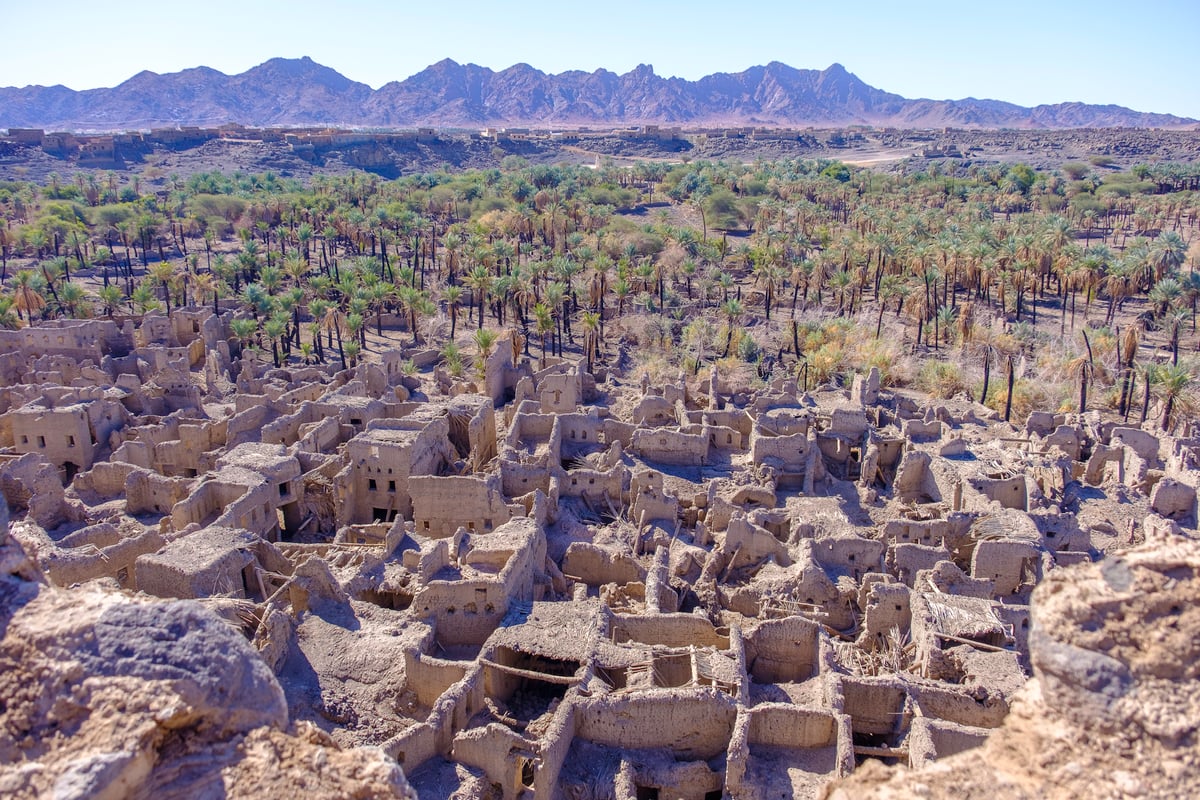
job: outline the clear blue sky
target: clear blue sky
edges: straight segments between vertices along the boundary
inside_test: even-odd
[[[276,56],[307,56],[373,88],[406,77],[445,57],[500,69],[522,61],[550,73],[570,69],[627,71],[640,63],[651,63],[660,75],[694,78],[778,60],[799,68],[823,68],[836,61],[873,86],[909,97],[956,99],[974,95],[1028,105],[1067,101],[1120,104],[1139,110],[1200,117],[1200,0],[1037,0],[926,2],[852,0],[691,1],[451,0],[323,0],[193,0],[184,4],[166,0],[58,0],[0,0],[0,85],[61,84],[77,89],[116,85],[144,68],[163,73],[203,64],[233,74]]]

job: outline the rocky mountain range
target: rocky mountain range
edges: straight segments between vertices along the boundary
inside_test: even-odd
[[[737,73],[715,73],[694,81],[657,75],[647,64],[621,75],[606,70],[547,73],[521,63],[500,71],[445,59],[404,80],[389,82],[376,91],[306,57],[299,59],[276,58],[234,76],[204,66],[162,75],[145,70],[116,87],[75,91],[60,85],[0,88],[0,126],[77,130],[117,130],[184,125],[212,126],[234,121],[249,126],[298,126],[317,125],[401,127],[559,126],[670,125],[840,126],[858,124],[912,128],[944,127],[1017,128],[1145,127],[1179,128],[1196,125],[1198,121],[1167,114],[1144,113],[1117,106],[1069,102],[1028,108],[1001,101],[908,99],[870,86],[837,63],[824,70],[802,70],[775,61]]]

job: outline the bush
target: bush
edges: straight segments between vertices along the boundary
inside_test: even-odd
[[[1018,378],[1014,383],[1011,422],[1020,423],[1034,410],[1044,410],[1051,407],[1056,408],[1060,407],[1060,399],[1057,393],[1052,395],[1047,389],[1046,385],[1037,381]],[[1003,371],[993,370],[986,406],[1003,415],[1007,396],[1007,378]],[[976,398],[982,390],[981,382],[977,388]]]
[[[928,360],[922,364],[917,376],[916,383],[918,388],[935,398],[948,399],[969,389],[961,366],[955,362]]]
[[[807,360],[809,364],[809,386],[825,383],[835,374],[844,370],[845,353],[840,344],[830,342],[823,345],[814,352],[809,354]]]
[[[748,363],[753,363],[758,361],[760,354],[759,347],[751,335],[742,335],[737,344],[737,351],[739,358]]]
[[[1089,165],[1079,162],[1068,162],[1061,165],[1062,172],[1071,180],[1076,181],[1081,179],[1090,173],[1091,169]]]

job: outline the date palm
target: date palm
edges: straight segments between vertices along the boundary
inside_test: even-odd
[[[90,316],[91,303],[88,295],[82,287],[75,283],[66,283],[59,290],[58,302],[64,314],[68,317],[74,319]]]
[[[882,275],[877,293],[878,313],[875,336],[876,340],[881,336],[882,321],[885,309],[888,303],[899,296],[902,288],[902,280],[898,275]]]
[[[110,284],[99,289],[97,295],[104,307],[104,313],[110,319],[112,319],[116,309],[121,305],[124,300],[124,294],[117,284]]]
[[[478,352],[475,363],[478,374],[481,379],[485,376],[485,366],[494,349],[498,337],[495,331],[488,329],[478,328],[473,335],[472,339]]]
[[[17,271],[9,281],[9,285],[13,292],[15,300],[15,305],[19,319],[24,318],[31,320],[34,313],[42,311],[46,306],[46,301],[41,292],[44,286],[44,278],[31,270],[25,269]]]
[[[232,334],[238,341],[243,351],[244,351],[258,329],[258,322],[253,319],[242,318],[232,320],[229,325],[230,330]]]
[[[451,325],[450,339],[453,340],[456,334],[457,314],[462,298],[463,293],[462,288],[456,285],[451,285],[443,288],[442,293],[442,298],[446,302],[450,317]]]
[[[584,344],[587,369],[589,373],[594,373],[595,361],[599,351],[601,324],[601,318],[599,312],[591,311],[584,311],[581,317],[581,325],[583,329],[585,340]]]
[[[1190,407],[1186,394],[1192,382],[1192,375],[1189,369],[1179,364],[1173,364],[1159,368],[1157,376],[1157,391],[1164,404],[1160,424],[1161,429],[1165,432],[1169,432],[1173,427],[1174,420],[1173,415],[1178,407],[1185,404]]]
[[[13,297],[9,296],[0,296],[0,329],[9,330],[16,330],[19,326],[19,321],[15,312],[15,302]]]
[[[168,262],[160,261],[152,265],[147,270],[147,275],[148,279],[161,288],[163,301],[166,306],[168,315],[171,313],[170,290],[170,285],[175,275],[174,267]]]
[[[542,365],[544,369],[547,365],[547,337],[555,330],[555,323],[551,309],[546,303],[537,303],[533,310],[535,319],[536,331],[541,338],[542,350]]]
[[[735,329],[742,318],[744,314],[744,308],[741,302],[734,298],[730,298],[723,303],[721,307],[722,312],[725,314],[728,328],[726,341],[724,349],[722,353],[723,358],[728,356],[730,350]]]
[[[489,270],[484,265],[478,265],[466,276],[466,283],[471,288],[478,305],[478,329],[482,329],[484,322],[484,313],[486,298],[494,284],[494,279]]]
[[[1186,259],[1188,247],[1183,238],[1177,233],[1173,231],[1165,231],[1154,240],[1150,248],[1149,255],[1155,278],[1159,280],[1177,271],[1183,264]]]
[[[288,324],[288,318],[286,314],[278,313],[273,315],[263,323],[263,332],[270,341],[274,365],[277,369],[281,366],[280,357],[280,342],[287,330]]]

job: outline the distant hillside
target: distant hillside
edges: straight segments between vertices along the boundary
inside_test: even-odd
[[[409,127],[419,125],[446,127],[664,124],[683,125],[839,126],[857,124],[904,127],[1065,128],[1094,127],[1185,127],[1197,121],[1165,114],[1142,113],[1118,106],[1064,103],[1027,108],[995,100],[912,100],[869,86],[837,63],[822,71],[796,69],[775,61],[737,73],[715,73],[695,81],[661,77],[645,64],[623,75],[604,70],[547,74],[522,63],[499,71],[446,59],[404,80],[373,90],[307,58],[271,60],[233,77],[204,66],[164,75],[143,71],[116,87],[75,92],[63,86],[0,88],[0,127],[34,127],[75,130],[114,130],[182,125],[212,126],[234,121],[249,126],[339,125]]]

